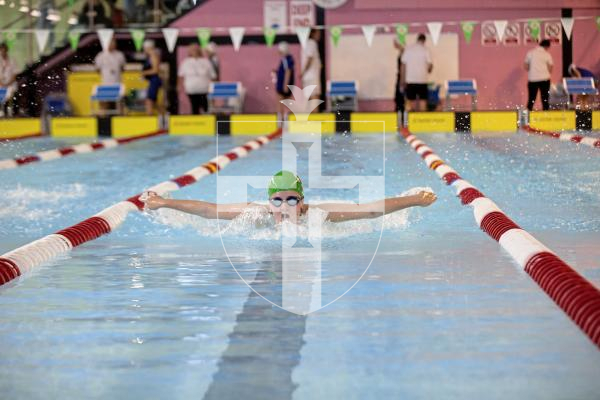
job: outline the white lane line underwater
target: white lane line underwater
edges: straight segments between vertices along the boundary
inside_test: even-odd
[[[600,290],[593,285],[562,260],[557,255],[510,219],[493,201],[486,197],[474,186],[461,178],[459,174],[442,160],[434,151],[405,128],[400,131],[407,143],[421,156],[428,167],[433,170],[448,185],[453,186],[463,205],[473,206],[475,220],[482,230],[497,241],[530,276],[579,327],[596,345],[600,348]]]
[[[0,170],[5,169],[10,169],[37,162],[49,161],[61,158],[75,154],[81,154],[93,152],[104,149],[112,148],[137,141],[161,135],[166,134],[167,130],[160,130],[152,133],[129,138],[113,139],[107,139],[92,143],[84,143],[57,149],[48,150],[11,159],[0,160]]]
[[[143,210],[144,204],[139,198],[141,194],[138,194],[105,209],[94,216],[69,227],[18,248],[0,256],[0,286],[16,278],[38,266],[81,244],[95,239],[116,229],[126,218],[131,211]],[[246,157],[251,151],[259,149],[265,145],[281,136],[283,130],[279,129],[269,135],[259,137],[233,149],[223,155],[218,156],[172,180],[162,182],[148,189],[161,195],[192,184],[207,176],[220,170],[236,159]]]
[[[571,133],[546,131],[539,129],[527,125],[523,128],[526,133],[533,134],[543,136],[551,137],[563,141],[572,142],[582,144],[594,148],[600,149],[600,139],[592,137],[575,134]]]

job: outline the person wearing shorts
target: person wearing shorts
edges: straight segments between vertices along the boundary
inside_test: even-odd
[[[426,38],[424,34],[418,34],[417,43],[407,47],[401,57],[402,66],[401,77],[402,82],[400,86],[405,88],[406,98],[410,101],[406,110],[426,110],[426,104],[428,96],[428,74],[432,72],[433,67],[431,54],[425,46]]]

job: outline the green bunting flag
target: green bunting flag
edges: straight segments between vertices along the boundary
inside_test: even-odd
[[[460,23],[461,27],[466,42],[468,45],[471,41],[474,29],[475,23],[470,21],[465,21]]]
[[[8,32],[4,32],[4,40],[7,46],[9,51],[12,50],[14,44],[17,38],[17,33],[14,31],[6,31]]]
[[[197,36],[200,44],[203,49],[207,47],[209,43],[211,36],[211,30],[208,28],[201,28],[197,29]]]
[[[596,22],[598,30],[600,31],[600,16],[596,17]]]
[[[330,30],[331,37],[334,45],[335,46],[337,47],[340,38],[342,34],[342,27],[338,26],[332,26]]]
[[[270,27],[265,27],[264,30],[264,35],[265,41],[268,47],[272,47],[274,43],[276,35],[276,31],[274,28]]]
[[[145,36],[145,31],[140,29],[131,29],[130,32],[133,41],[137,52],[140,52],[142,49]]]
[[[67,3],[69,7],[73,7],[73,6],[75,2],[75,0],[67,0]]]
[[[395,29],[397,38],[399,43],[403,46],[406,46],[406,36],[408,32],[408,25],[406,24],[397,24]]]
[[[536,19],[530,19],[532,20],[528,20],[528,25],[530,32],[531,37],[537,40],[541,39],[540,38],[540,21]]]
[[[73,30],[68,33],[68,39],[72,50],[75,51],[77,48],[79,43],[80,35],[81,37],[81,32],[77,30]]]

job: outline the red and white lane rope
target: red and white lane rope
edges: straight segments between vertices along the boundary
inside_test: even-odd
[[[139,200],[140,193],[105,209],[92,217],[43,238],[30,243],[0,256],[0,286],[14,279],[62,253],[68,252],[74,247],[95,239],[116,229],[125,219],[130,211],[143,210],[145,204]],[[269,135],[259,137],[233,149],[227,153],[212,159],[206,163],[190,170],[178,177],[158,184],[148,189],[159,194],[164,194],[192,184],[206,176],[212,174],[228,165],[231,161],[245,157],[252,151],[260,148],[282,135],[282,130],[278,130]]]
[[[559,140],[583,144],[593,148],[597,148],[600,149],[600,139],[571,133],[564,133],[541,130],[527,125],[523,127],[525,132],[538,135],[552,137]]]
[[[452,185],[463,205],[473,206],[475,220],[482,230],[498,242],[513,258],[587,335],[600,348],[600,291],[544,245],[510,219],[499,207],[474,186],[461,178],[459,174],[447,164],[428,146],[404,128],[401,132],[405,139],[422,158],[428,167],[433,170],[448,185]]]
[[[85,143],[56,149],[48,150],[12,159],[8,159],[0,160],[0,170],[5,169],[10,169],[35,162],[48,161],[64,157],[75,154],[80,154],[94,152],[99,150],[112,148],[140,140],[165,134],[167,130],[160,130],[152,133],[129,138],[113,139],[107,139],[91,143]]]

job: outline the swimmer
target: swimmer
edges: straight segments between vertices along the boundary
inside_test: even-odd
[[[363,219],[375,218],[407,208],[416,206],[427,207],[438,199],[434,193],[426,191],[422,191],[414,195],[388,198],[370,203],[361,204],[331,203],[315,205],[304,204],[303,183],[298,176],[289,171],[280,171],[271,178],[267,190],[270,204],[244,203],[219,205],[209,202],[189,200],[166,199],[153,192],[148,192],[144,201],[146,209],[155,210],[162,208],[168,208],[203,217],[209,219],[220,219],[229,220],[233,219],[251,207],[257,207],[262,208],[272,216],[277,224],[287,220],[296,224],[302,216],[306,216],[311,208],[317,208],[327,213],[326,220],[332,222],[340,222]]]

